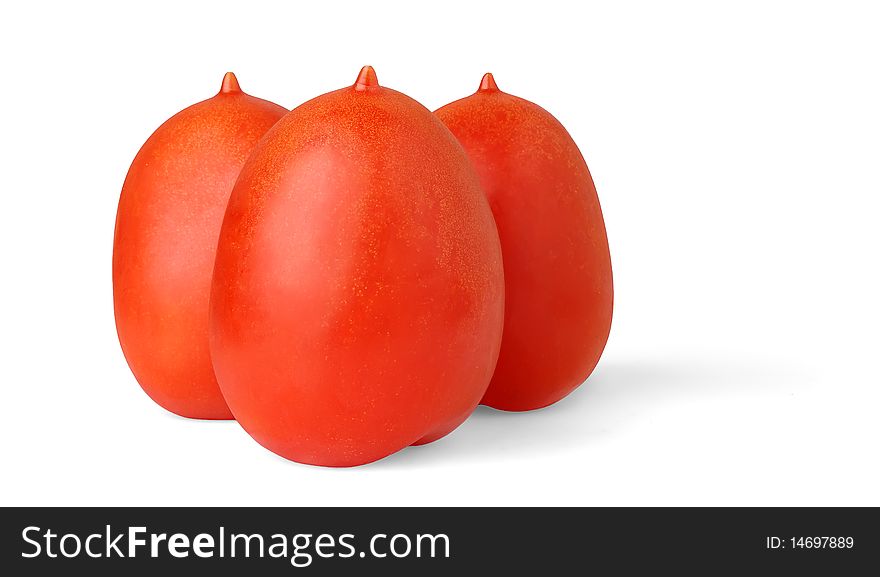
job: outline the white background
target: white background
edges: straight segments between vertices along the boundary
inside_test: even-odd
[[[64,3],[4,3],[0,15],[0,155],[2,159],[0,424],[2,505],[348,505],[528,505],[795,504],[880,505],[878,336],[880,179],[880,18],[871,2],[810,2],[665,2],[442,2],[272,3],[249,0],[236,2]],[[558,117],[578,142],[592,170],[606,217],[615,273],[616,311],[609,345],[594,375],[573,395],[549,409],[511,415],[481,408],[459,430],[437,444],[409,449],[372,465],[342,471],[289,463],[256,445],[234,422],[200,422],[177,418],[150,402],[130,374],[116,339],[111,298],[111,250],[116,203],[129,163],[150,132],[179,109],[215,94],[225,71],[235,70],[245,91],[291,108],[314,96],[352,83],[363,64],[374,64],[381,83],[407,93],[432,109],[475,91],[482,73],[492,70],[502,90],[536,101]]]

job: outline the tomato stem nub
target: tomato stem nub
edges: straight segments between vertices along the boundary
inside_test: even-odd
[[[241,92],[241,89],[234,73],[230,71],[225,74],[222,82],[221,87],[220,94],[227,94]]]
[[[487,72],[482,78],[478,91],[479,92],[484,92],[499,91],[498,87],[491,72]]]
[[[372,66],[366,65],[361,69],[354,86],[355,90],[360,91],[365,91],[371,88],[375,88],[379,87],[378,78]]]

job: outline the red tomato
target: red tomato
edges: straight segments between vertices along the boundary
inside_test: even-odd
[[[214,377],[208,346],[208,308],[211,278],[217,240],[228,197],[242,165],[259,138],[288,111],[278,105],[242,93],[232,72],[226,75],[218,95],[181,111],[158,128],[139,151],[128,172],[120,197],[114,238],[113,269],[114,306],[119,339],[130,368],[146,393],[165,409],[185,417],[211,419],[232,419]]]
[[[379,86],[373,69],[365,66],[353,86],[320,96],[293,110],[274,127],[246,163],[232,194],[218,244],[211,305],[211,349],[218,380],[235,418],[263,446],[290,460],[326,466],[353,466],[377,460],[412,444],[433,441],[454,429],[472,412],[486,390],[497,359],[503,322],[503,277],[500,244],[492,215],[473,168],[452,134],[424,107],[404,94]]]
[[[613,295],[611,261],[603,218],[594,184],[584,159],[566,130],[553,116],[533,103],[499,91],[491,74],[486,74],[476,94],[442,107],[436,113],[464,146],[476,168],[495,217],[503,250],[506,290],[505,326],[497,368],[482,404],[501,409],[518,411],[541,408],[562,399],[583,382],[596,366],[610,332]]]

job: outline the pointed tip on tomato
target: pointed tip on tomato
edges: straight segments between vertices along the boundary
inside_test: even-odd
[[[230,71],[225,74],[222,81],[220,93],[225,94],[241,92],[241,89],[237,79],[234,73]]]
[[[487,72],[482,78],[478,91],[480,92],[495,91],[500,91],[491,72]]]
[[[378,87],[379,85],[378,79],[375,71],[372,66],[366,65],[361,69],[354,86],[355,90],[363,91],[372,88]]]

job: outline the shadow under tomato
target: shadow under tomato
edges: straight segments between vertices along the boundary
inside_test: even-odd
[[[766,394],[777,395],[795,391],[812,383],[809,376],[780,362],[680,361],[608,362],[600,364],[588,380],[571,394],[554,405],[535,411],[511,413],[480,406],[462,426],[447,437],[427,445],[409,448],[367,466],[371,468],[397,468],[452,465],[463,461],[482,462],[526,459],[539,455],[562,453],[590,443],[598,443],[605,437],[625,432],[634,422],[653,419],[667,406],[690,402],[719,402],[725,398],[754,397]]]

